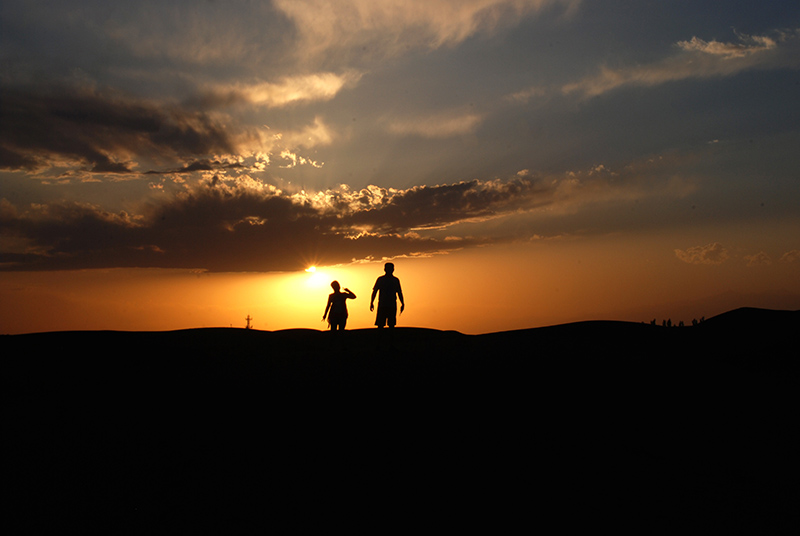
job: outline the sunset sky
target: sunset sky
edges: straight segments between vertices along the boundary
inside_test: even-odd
[[[0,333],[85,329],[154,330],[243,325],[248,314],[255,329],[326,328],[321,319],[333,278],[355,293],[348,328],[370,327],[369,294],[387,259],[394,261],[408,303],[398,325],[481,333],[600,318],[642,321],[707,317],[741,305],[800,310],[800,3],[781,0],[754,2],[616,0],[188,0],[120,2],[93,0],[2,0],[0,20]]]

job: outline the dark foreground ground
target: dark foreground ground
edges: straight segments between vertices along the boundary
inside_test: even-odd
[[[695,327],[673,328],[621,322],[590,322],[479,336],[412,328],[383,332],[356,329],[338,337],[312,330],[265,332],[230,329],[204,329],[159,333],[79,332],[2,336],[4,527],[15,527],[9,534],[77,533],[134,534],[232,533],[278,531],[441,532],[445,531],[570,533],[601,529],[632,533],[795,534],[800,522],[800,354],[797,341],[800,312],[741,309],[711,319]]]

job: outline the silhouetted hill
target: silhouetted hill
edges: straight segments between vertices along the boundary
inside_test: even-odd
[[[692,327],[670,328],[636,323],[597,321],[482,335],[413,328],[349,331],[342,337],[313,330],[259,331],[235,329],[204,329],[148,333],[114,332],[72,332],[3,336],[4,483],[11,496],[10,509],[31,533],[77,529],[114,533],[235,532],[247,521],[262,529],[418,530],[423,523],[426,530],[532,530],[558,524],[559,532],[606,526],[645,533],[668,529],[731,531],[746,528],[773,534],[797,521],[799,453],[797,384],[800,379],[796,334],[800,312],[738,309]]]

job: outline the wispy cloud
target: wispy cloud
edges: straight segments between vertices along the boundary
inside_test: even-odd
[[[295,23],[300,38],[298,57],[308,59],[339,50],[346,59],[354,56],[390,56],[406,52],[410,49],[432,49],[455,45],[476,34],[493,32],[501,27],[518,23],[519,19],[550,8],[558,8],[567,13],[574,11],[581,2],[576,0],[385,0],[378,2],[371,0],[345,0],[334,2],[323,0],[277,0],[274,5]]]
[[[598,73],[573,83],[565,84],[560,90],[565,94],[577,94],[583,97],[594,97],[625,86],[655,86],[669,82],[693,78],[704,78],[722,76],[730,76],[743,71],[759,68],[767,69],[800,68],[800,31],[777,32],[772,36],[748,36],[737,34],[738,41],[727,43],[703,40],[697,37],[676,43],[675,47],[678,52],[656,63],[621,68],[601,67]]]
[[[800,30],[788,31],[774,31],[771,35],[755,36],[736,33],[737,41],[731,42],[707,41],[697,37],[675,43],[673,53],[656,62],[626,67],[610,67],[602,64],[596,73],[559,86],[534,85],[508,94],[506,100],[513,103],[526,103],[532,100],[547,98],[556,95],[575,95],[581,98],[595,97],[620,88],[631,86],[652,87],[671,82],[688,79],[731,76],[743,71],[754,69],[800,69]]]
[[[483,120],[483,116],[476,113],[453,111],[437,112],[430,115],[412,118],[395,118],[383,120],[387,130],[393,134],[418,136],[426,138],[445,138],[473,133]]]
[[[506,97],[506,100],[514,102],[520,102],[525,103],[535,98],[544,97],[550,94],[550,92],[546,87],[534,86],[516,92],[511,94]]]
[[[675,254],[681,261],[691,264],[720,265],[730,258],[729,250],[721,244],[716,242],[702,246],[696,246],[683,250],[676,249]]]
[[[699,52],[725,58],[742,58],[747,56],[776,48],[778,46],[778,42],[775,38],[767,36],[750,36],[742,34],[736,34],[739,38],[739,42],[733,43],[727,43],[714,40],[708,41],[701,39],[696,36],[687,41],[681,41],[676,44],[681,49],[690,52]]]
[[[800,262],[800,250],[790,250],[782,255],[780,259],[781,262],[789,263]]]
[[[772,260],[770,256],[762,251],[758,253],[751,255],[745,255],[744,258],[747,262],[747,266],[751,267],[764,265],[764,266],[772,264]]]
[[[332,99],[345,87],[355,85],[362,75],[353,71],[342,74],[326,72],[286,77],[277,82],[236,83],[225,86],[219,86],[200,91],[198,95],[187,102],[205,108],[241,104],[249,104],[273,108],[318,101],[328,101]]]
[[[329,145],[337,138],[338,134],[320,117],[315,117],[313,123],[303,126],[296,130],[288,130],[284,132],[273,135],[273,139],[281,140],[283,144],[292,147],[301,147],[310,148]]]

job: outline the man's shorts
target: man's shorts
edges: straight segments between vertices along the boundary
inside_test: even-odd
[[[396,302],[388,304],[378,304],[375,325],[382,328],[388,324],[389,327],[393,327],[396,325],[397,307]]]

